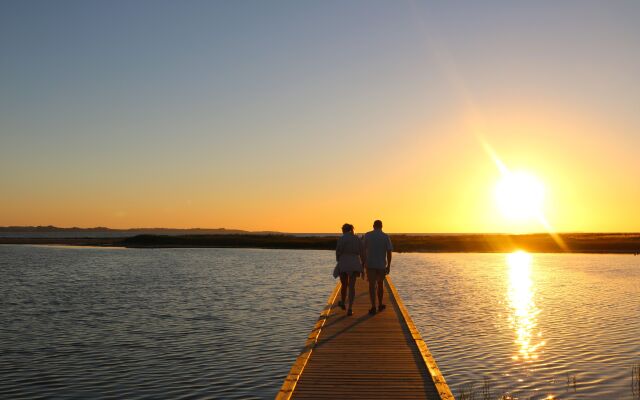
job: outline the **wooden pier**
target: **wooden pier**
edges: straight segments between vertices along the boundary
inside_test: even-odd
[[[368,282],[358,278],[356,288],[356,298],[353,309],[355,315],[349,316],[338,305],[340,294],[340,282],[336,285],[309,336],[301,353],[294,363],[276,398],[281,399],[314,399],[329,398],[352,399],[454,399],[428,348],[414,325],[391,280],[388,276],[385,282],[385,299],[386,309],[373,315],[368,314],[369,305]]]

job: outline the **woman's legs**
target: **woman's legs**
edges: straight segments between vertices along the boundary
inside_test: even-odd
[[[351,310],[355,297],[355,290],[356,280],[357,278],[356,273],[351,273],[349,276],[349,310]]]
[[[340,275],[341,287],[341,300],[340,305],[344,310],[345,299],[346,301],[347,288],[349,281],[349,274],[345,273],[341,273]]]

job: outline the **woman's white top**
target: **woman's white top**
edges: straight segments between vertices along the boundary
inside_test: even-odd
[[[337,241],[336,256],[339,271],[347,273],[358,272],[362,271],[362,265],[361,258],[363,250],[363,246],[361,240],[355,235],[351,233],[345,233]]]

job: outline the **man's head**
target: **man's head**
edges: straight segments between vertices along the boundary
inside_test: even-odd
[[[373,224],[373,228],[376,229],[382,229],[382,227],[383,225],[381,220],[375,220]]]

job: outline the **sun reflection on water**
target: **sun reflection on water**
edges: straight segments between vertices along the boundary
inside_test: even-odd
[[[509,319],[510,326],[515,332],[515,343],[518,347],[518,353],[511,358],[514,360],[520,360],[529,361],[537,359],[540,348],[546,343],[542,338],[542,332],[536,331],[537,325],[537,317],[540,311],[536,306],[534,301],[535,291],[531,277],[531,273],[532,255],[523,251],[518,251],[507,255],[507,264],[509,268],[509,291],[508,295],[511,312]]]

